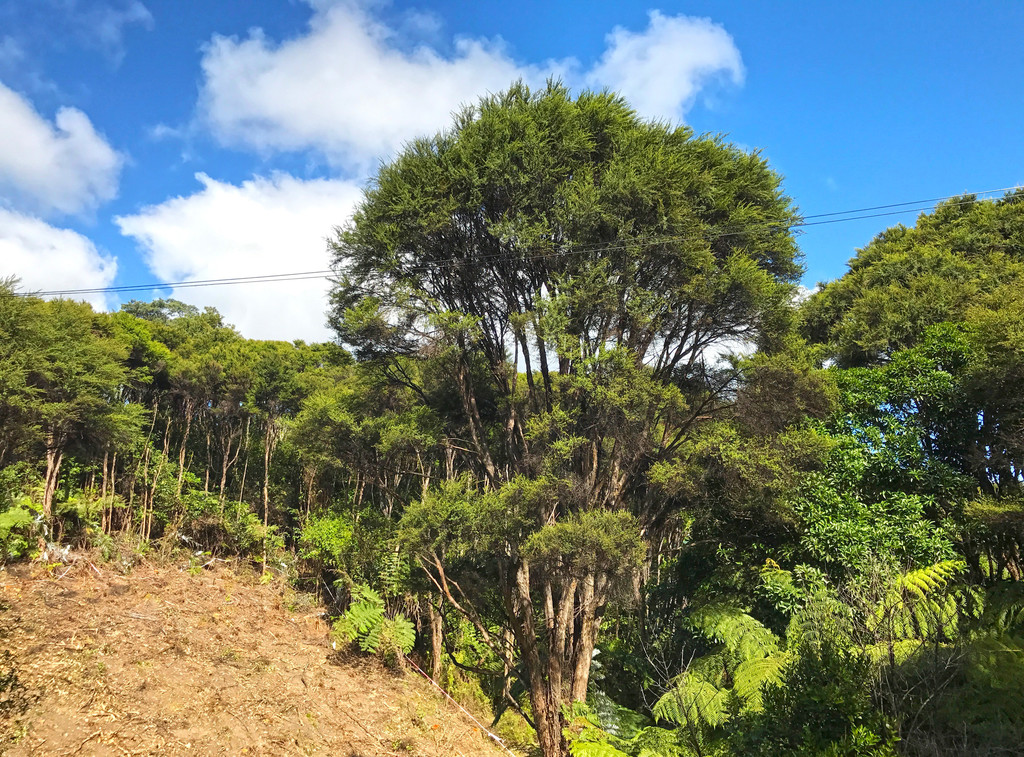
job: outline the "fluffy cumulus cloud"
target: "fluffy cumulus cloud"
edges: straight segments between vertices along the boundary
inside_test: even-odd
[[[585,78],[591,87],[606,86],[624,94],[642,114],[681,121],[700,90],[711,82],[725,78],[735,84],[741,84],[745,74],[740,54],[731,37],[724,28],[708,19],[681,16],[671,17],[652,10],[648,28],[642,32],[634,32],[618,27],[608,35],[606,52]]]
[[[51,291],[65,289],[100,288],[111,286],[118,268],[114,259],[101,253],[90,240],[71,230],[54,227],[41,220],[12,211],[0,208],[0,278],[15,276],[19,278],[21,291]],[[85,299],[98,309],[107,309],[110,304],[107,296],[102,293],[75,295],[75,299]]]
[[[333,162],[358,172],[417,135],[430,134],[450,124],[452,113],[487,92],[502,90],[518,77],[536,86],[552,75],[574,86],[612,87],[622,92],[647,116],[681,119],[701,88],[718,76],[738,83],[744,75],[740,55],[728,33],[708,20],[651,13],[649,27],[640,33],[617,29],[610,34],[604,57],[588,72],[572,59],[527,65],[514,60],[499,40],[458,38],[449,56],[426,44],[410,48],[402,43],[402,35],[374,18],[367,8],[356,3],[308,0],[315,12],[306,34],[278,43],[257,30],[244,39],[215,37],[204,51],[200,118],[224,143],[263,151],[316,149]]]
[[[174,198],[130,216],[115,218],[122,232],[136,240],[153,272],[162,280],[170,282],[326,270],[330,264],[325,242],[335,226],[345,223],[361,194],[358,184],[339,180],[301,180],[285,175],[255,178],[240,185],[227,184],[198,173],[202,190],[190,196]],[[320,279],[175,289],[171,296],[200,306],[213,305],[248,338],[323,341],[331,336],[324,325],[328,281]]]
[[[311,150],[328,159],[342,174],[363,177],[406,141],[448,126],[453,112],[487,92],[501,91],[518,77],[537,87],[552,75],[575,87],[611,87],[623,92],[645,115],[681,120],[703,87],[717,78],[740,83],[743,73],[740,55],[726,31],[707,20],[653,13],[643,31],[614,30],[608,37],[604,54],[589,71],[572,59],[527,65],[514,59],[500,40],[458,39],[447,53],[421,40],[440,38],[436,17],[407,14],[395,27],[384,24],[373,13],[373,4],[346,0],[305,0],[314,10],[308,29],[294,38],[274,41],[257,29],[244,38],[214,37],[204,50],[198,125],[208,128],[224,144],[265,153]],[[174,198],[117,220],[123,233],[135,239],[156,276],[167,282],[327,269],[326,239],[334,225],[345,222],[359,197],[358,185],[341,179],[304,181],[281,174],[232,186],[199,174],[202,190],[190,196]],[[173,296],[198,304],[213,304],[248,337],[320,340],[329,336],[324,324],[326,281],[298,281],[178,289]]]
[[[41,116],[24,97],[0,83],[0,197],[10,206],[35,212],[73,214],[90,210],[115,195],[123,159],[97,131],[84,113],[74,108],[60,108],[52,123]]]
[[[426,46],[410,51],[396,48],[396,34],[355,4],[324,5],[315,15],[307,35],[277,45],[258,31],[245,40],[217,37],[208,45],[202,64],[205,78],[200,106],[203,118],[223,141],[264,150],[318,148],[334,162],[364,166],[414,136],[432,133],[450,121],[452,112],[484,92],[502,89],[518,76],[542,80],[541,70],[519,68],[498,43],[484,40],[459,40],[454,56],[447,58]]]

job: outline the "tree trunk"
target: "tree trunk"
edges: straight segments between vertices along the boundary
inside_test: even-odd
[[[604,601],[603,595],[607,579],[603,576],[597,577],[593,574],[589,574],[584,579],[580,594],[580,629],[573,655],[573,677],[570,697],[572,702],[585,702],[586,700],[593,655],[601,621],[600,613],[603,609]]]
[[[241,448],[241,444],[234,444],[238,441],[241,434],[241,429],[236,433],[232,433],[229,428],[224,444],[221,475],[219,492],[220,510],[223,515],[224,503],[226,499],[226,484],[228,471],[236,462]],[[234,446],[234,455],[231,454],[233,444]]]
[[[114,526],[113,523],[115,508],[115,504],[117,477],[117,452],[115,451],[111,458],[109,472],[110,470],[109,503],[109,511],[106,517],[106,521],[107,533],[113,533]],[[104,508],[106,512],[107,505],[105,501]]]
[[[431,631],[431,677],[436,683],[440,683],[442,671],[443,653],[443,618],[438,608],[429,600],[427,601]]]
[[[209,484],[212,465],[211,430],[207,427],[206,438],[206,464],[204,482],[204,493],[209,493]]]
[[[152,408],[152,416],[150,428],[148,432],[143,454],[136,464],[135,470],[129,483],[128,500],[128,513],[122,528],[126,533],[132,529],[133,512],[136,484],[140,471],[144,468],[142,479],[144,483],[143,490],[143,509],[146,504],[145,499],[148,488],[148,464],[151,447],[151,442],[157,418],[158,401],[154,400]]]
[[[148,513],[144,509],[144,514],[143,521],[141,525],[143,540],[147,540],[151,538],[155,503],[155,497],[158,487],[160,477],[166,464],[171,428],[170,420],[168,419],[162,444],[161,450],[162,454],[155,470],[153,479],[149,494]]]
[[[264,443],[265,447],[264,454],[263,504],[264,545],[263,554],[263,572],[266,572],[268,553],[269,529],[269,489],[270,467],[273,452],[274,440],[275,420],[272,416],[268,416]]]
[[[63,445],[60,441],[57,434],[51,430],[47,433],[46,446],[46,470],[44,484],[43,503],[43,515],[48,525],[52,520],[52,506],[54,495],[56,491],[63,454]]]
[[[193,404],[192,400],[187,400],[184,405],[185,423],[185,427],[179,452],[179,466],[177,482],[176,496],[180,498],[183,486],[183,478],[185,470],[185,463],[187,447],[191,427],[193,411]]]
[[[306,514],[307,519],[311,511],[314,499],[314,491],[317,472],[315,467],[310,466],[306,472],[307,476],[306,507]]]
[[[244,489],[248,466],[249,458],[248,452],[249,440],[249,435],[251,416],[249,416],[246,421],[245,436],[243,450],[244,462],[243,469],[243,473],[241,478],[238,503],[241,505],[244,498]]]
[[[460,356],[455,377],[458,385],[463,408],[467,416],[472,441],[489,481],[493,484],[497,482],[497,470],[488,447],[486,433],[480,415],[468,370]]]
[[[101,491],[100,496],[101,500],[106,498],[108,485],[108,473],[109,451],[109,446],[104,451],[104,456],[102,466]]]
[[[505,600],[508,612],[528,676],[528,683],[539,746],[544,757],[568,757],[569,750],[562,732],[563,722],[561,711],[561,680],[552,681],[550,676],[554,669],[543,664],[537,636],[530,590],[530,565],[524,561],[516,565],[514,582],[501,581],[507,587]],[[558,656],[549,654],[549,663]],[[554,667],[560,670],[560,660]]]

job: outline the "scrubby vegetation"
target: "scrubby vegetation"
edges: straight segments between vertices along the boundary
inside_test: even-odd
[[[497,721],[528,723],[544,756],[1012,754],[1024,737],[1024,590],[1022,586],[1024,423],[1024,192],[987,202],[964,196],[878,236],[856,254],[846,275],[798,302],[799,253],[791,230],[799,215],[764,159],[716,139],[642,121],[614,94],[570,94],[553,84],[539,93],[517,86],[461,114],[451,131],[410,145],[380,171],[353,220],[331,243],[337,277],[329,317],[339,343],[316,345],[245,340],[217,315],[171,300],[127,303],[116,313],[94,313],[86,304],[21,296],[10,281],[0,289],[0,543],[6,561],[87,545],[118,561],[160,542],[208,555],[237,555],[322,593],[338,614],[336,638],[397,662],[408,652],[430,661],[435,680],[486,699]]]

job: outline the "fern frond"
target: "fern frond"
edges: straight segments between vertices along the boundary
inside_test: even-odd
[[[763,688],[767,683],[780,683],[785,666],[793,659],[792,655],[785,653],[781,653],[764,658],[747,660],[737,667],[733,674],[733,690],[746,702],[748,707],[755,711],[761,711],[762,707],[761,697]]]
[[[902,639],[894,641],[890,644],[886,643],[879,643],[866,646],[863,651],[870,661],[877,664],[889,662],[891,652],[891,659],[897,665],[904,663],[920,651],[926,644],[921,639]]]
[[[689,673],[720,687],[724,684],[724,679],[728,671],[730,661],[728,655],[723,652],[707,654],[692,661],[688,668]]]
[[[692,754],[691,750],[684,748],[680,742],[680,731],[676,729],[667,729],[655,727],[647,727],[640,730],[630,742],[630,751],[635,753],[640,757],[681,757]]]
[[[570,754],[574,757],[630,757],[628,754],[619,750],[605,742],[574,741],[569,748]]]
[[[965,569],[965,564],[960,561],[949,560],[939,562],[929,566],[903,574],[896,582],[896,590],[905,592],[909,595],[922,598],[931,593],[941,590],[951,580]]]
[[[684,674],[677,682],[676,687],[661,697],[655,705],[652,712],[656,719],[667,721],[679,726],[699,724],[715,727],[722,724],[728,719],[727,704],[728,690],[720,689],[709,682],[691,674]]]
[[[341,618],[335,623],[334,630],[336,636],[347,642],[356,642],[363,652],[376,653],[381,650],[386,656],[398,656],[394,653],[407,654],[415,644],[415,628],[411,621],[399,612],[393,619],[385,616],[385,607],[383,599],[377,592],[366,586],[356,586],[352,592],[353,602]]]
[[[697,609],[689,618],[690,625],[696,630],[710,640],[723,644],[730,653],[738,655],[743,660],[770,656],[779,650],[779,639],[759,621],[737,607],[724,604],[712,604]]]
[[[893,639],[923,639],[953,636],[960,614],[957,595],[946,591],[950,581],[964,569],[964,563],[957,561],[943,561],[933,565],[906,573],[899,578],[875,609],[872,617],[867,618],[869,629]]]
[[[383,621],[382,626],[382,632],[387,638],[388,642],[404,654],[408,654],[415,644],[416,633],[414,624],[402,614],[398,614],[392,619]]]
[[[1024,583],[1013,581],[1001,581],[988,590],[985,600],[984,610],[981,616],[981,627],[1003,633],[1019,633],[1024,632]]]
[[[786,632],[787,649],[796,649],[802,645],[818,646],[826,642],[838,642],[845,643],[849,637],[851,608],[829,592],[819,592],[809,599],[805,606],[792,616]]]

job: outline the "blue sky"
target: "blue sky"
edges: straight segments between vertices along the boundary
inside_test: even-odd
[[[1024,46],[1024,4],[1013,2],[800,3],[728,2],[365,2],[329,0],[206,0],[200,4],[160,0],[0,0],[0,275],[19,275],[27,289],[45,290],[316,270],[327,267],[324,238],[346,219],[373,169],[406,139],[447,126],[450,112],[484,92],[503,88],[516,76],[538,84],[553,73],[575,87],[618,88],[644,115],[687,123],[698,132],[722,133],[741,146],[763,150],[802,212],[816,214],[1024,184]],[[323,281],[176,290],[181,300],[215,305],[249,337],[325,339]],[[807,228],[799,239],[807,264],[806,285],[841,275],[854,250],[888,225],[915,220],[912,213]],[[88,296],[98,307],[117,307],[118,294]]]

